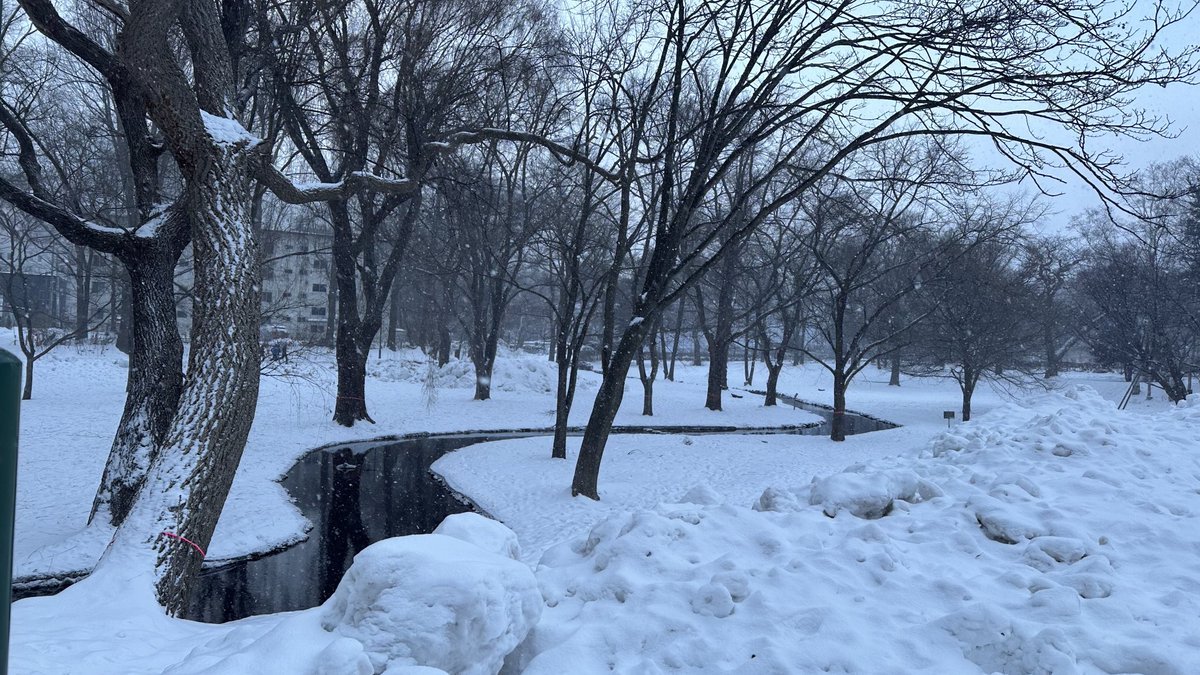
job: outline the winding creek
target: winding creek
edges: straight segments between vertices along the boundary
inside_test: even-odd
[[[475,509],[467,500],[451,492],[430,470],[432,463],[447,453],[473,444],[509,438],[547,435],[547,430],[447,434],[343,444],[313,451],[299,460],[281,482],[313,527],[307,539],[277,553],[224,565],[203,572],[186,618],[208,622],[223,622],[259,614],[303,609],[319,605],[332,594],[356,552],[373,542],[391,537],[432,532],[447,515]],[[823,422],[774,429],[722,427],[617,427],[614,433],[715,433],[827,435],[832,409],[780,395],[780,402],[822,416]],[[893,428],[897,425],[862,414],[846,413],[848,435]]]
[[[225,622],[254,615],[304,609],[319,605],[331,595],[358,551],[377,541],[391,537],[432,532],[447,515],[476,509],[466,499],[450,491],[429,469],[434,461],[449,452],[478,443],[511,438],[549,435],[546,429],[423,435],[343,444],[317,449],[300,458],[280,482],[313,527],[306,539],[277,552],[206,568],[199,578],[193,600],[183,618],[212,623]],[[827,435],[832,409],[780,395],[780,403],[821,415],[823,422],[773,428],[631,426],[614,428],[614,433],[761,434]],[[898,425],[863,414],[846,412],[848,435],[893,428]],[[18,597],[57,592],[65,585],[59,582],[38,588],[38,584],[20,589]]]

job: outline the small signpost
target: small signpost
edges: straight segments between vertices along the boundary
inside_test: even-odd
[[[947,410],[943,412],[943,417],[947,420],[947,424],[948,428],[951,428],[954,418],[955,420],[956,415],[955,411],[951,410]]]

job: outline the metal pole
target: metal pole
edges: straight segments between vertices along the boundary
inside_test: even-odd
[[[15,512],[18,437],[22,366],[21,361],[6,350],[0,349],[0,573],[2,577],[0,585],[0,675],[7,675],[8,670],[11,609],[12,568]]]

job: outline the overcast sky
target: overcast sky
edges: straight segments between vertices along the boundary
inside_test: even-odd
[[[1200,96],[1200,87],[1179,84],[1166,87],[1152,86],[1141,89],[1136,98],[1137,105],[1152,114],[1170,120],[1175,138],[1152,138],[1144,142],[1123,138],[1109,139],[1109,149],[1123,157],[1130,171],[1155,162],[1165,162],[1187,155],[1200,155],[1200,105],[1196,102]],[[1046,220],[1046,230],[1066,230],[1072,217],[1088,209],[1100,206],[1102,202],[1092,189],[1072,177],[1066,177],[1069,183],[1060,189],[1063,195],[1045,200],[1053,212]],[[1196,43],[1200,36],[1200,13],[1194,13],[1168,32],[1164,44],[1170,51],[1177,51]],[[1030,185],[1027,190],[1032,194],[1037,190]]]

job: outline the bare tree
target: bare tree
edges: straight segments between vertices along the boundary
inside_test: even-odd
[[[55,306],[58,296],[57,277],[53,272],[53,262],[62,247],[59,239],[39,222],[22,213],[14,213],[10,207],[0,210],[0,298],[11,317],[25,365],[22,400],[32,399],[35,362],[60,345],[77,338],[79,329],[85,333],[106,319],[106,306],[92,312],[91,306],[85,307],[83,317],[75,317],[76,330],[68,331],[58,327],[61,308]]]
[[[1017,13],[991,3],[935,7],[925,3],[852,2],[816,7],[798,0],[764,4],[741,0],[648,2],[640,53],[647,55],[638,75],[654,104],[627,112],[632,119],[652,118],[659,133],[652,149],[634,145],[624,157],[655,166],[663,185],[653,213],[653,245],[641,293],[635,298],[632,322],[615,342],[584,438],[571,492],[596,498],[600,459],[622,396],[626,372],[658,315],[694,282],[695,276],[718,263],[725,246],[714,251],[708,244],[733,227],[738,234],[722,238],[732,245],[864,147],[893,138],[917,135],[987,137],[1029,177],[1044,181],[1053,166],[1065,164],[1094,185],[1125,189],[1109,158],[1089,153],[1085,144],[1067,146],[1021,130],[1032,119],[1070,131],[1065,137],[1085,139],[1102,132],[1153,133],[1162,127],[1130,106],[1126,96],[1144,84],[1191,80],[1197,71],[1194,47],[1175,55],[1152,50],[1162,32],[1187,14],[1157,6],[1146,23],[1127,22],[1127,12],[1108,10],[1100,0],[1071,3],[1036,3]],[[680,250],[696,212],[724,174],[755,147],[784,148],[773,165],[756,174],[749,191],[729,209],[732,216],[763,191],[774,192],[762,209],[734,227],[732,220],[709,224],[709,236],[693,237],[696,250]],[[1080,58],[1047,62],[1045,53],[1063,51],[1078,54]]]
[[[1124,229],[1115,227],[1100,214],[1092,214],[1099,222],[1086,231],[1089,242],[1086,265],[1080,270],[1077,282],[1088,321],[1080,327],[1080,335],[1102,362],[1130,364],[1140,377],[1160,386],[1171,401],[1179,401],[1187,397],[1186,373],[1200,368],[1195,359],[1196,344],[1200,344],[1200,302],[1187,281],[1185,268],[1168,232],[1156,225],[1138,228],[1135,236],[1131,235],[1132,224],[1126,224]]]
[[[952,264],[951,255],[958,241],[978,234],[972,223],[958,231],[951,231],[938,202],[937,186],[955,177],[942,173],[953,158],[934,145],[925,145],[911,139],[889,146],[877,146],[864,156],[871,157],[857,173],[830,180],[814,189],[801,203],[811,228],[805,241],[822,279],[815,294],[823,316],[815,325],[822,346],[831,353],[825,357],[810,345],[805,354],[832,374],[833,414],[830,439],[841,442],[845,437],[846,392],[853,379],[873,361],[890,356],[910,341],[913,328],[932,311],[898,314],[895,309],[927,281]]]
[[[1074,305],[1065,297],[1075,270],[1082,261],[1081,253],[1068,236],[1041,236],[1028,237],[1023,246],[1021,265],[1022,272],[1034,284],[1036,304],[1032,309],[1040,327],[1039,340],[1044,357],[1045,367],[1044,376],[1049,379],[1058,375],[1061,362],[1066,353],[1076,342],[1076,326],[1082,318],[1074,314]]]
[[[999,235],[960,253],[952,252],[957,261],[923,286],[916,303],[920,312],[922,303],[932,304],[927,320],[918,326],[911,351],[916,372],[923,375],[949,377],[958,384],[962,395],[961,420],[970,421],[972,397],[981,380],[996,380],[1022,387],[1028,386],[1039,361],[1036,348],[1041,328],[1036,321],[1039,287],[1019,267],[1019,250],[1008,227],[1001,225]]]

